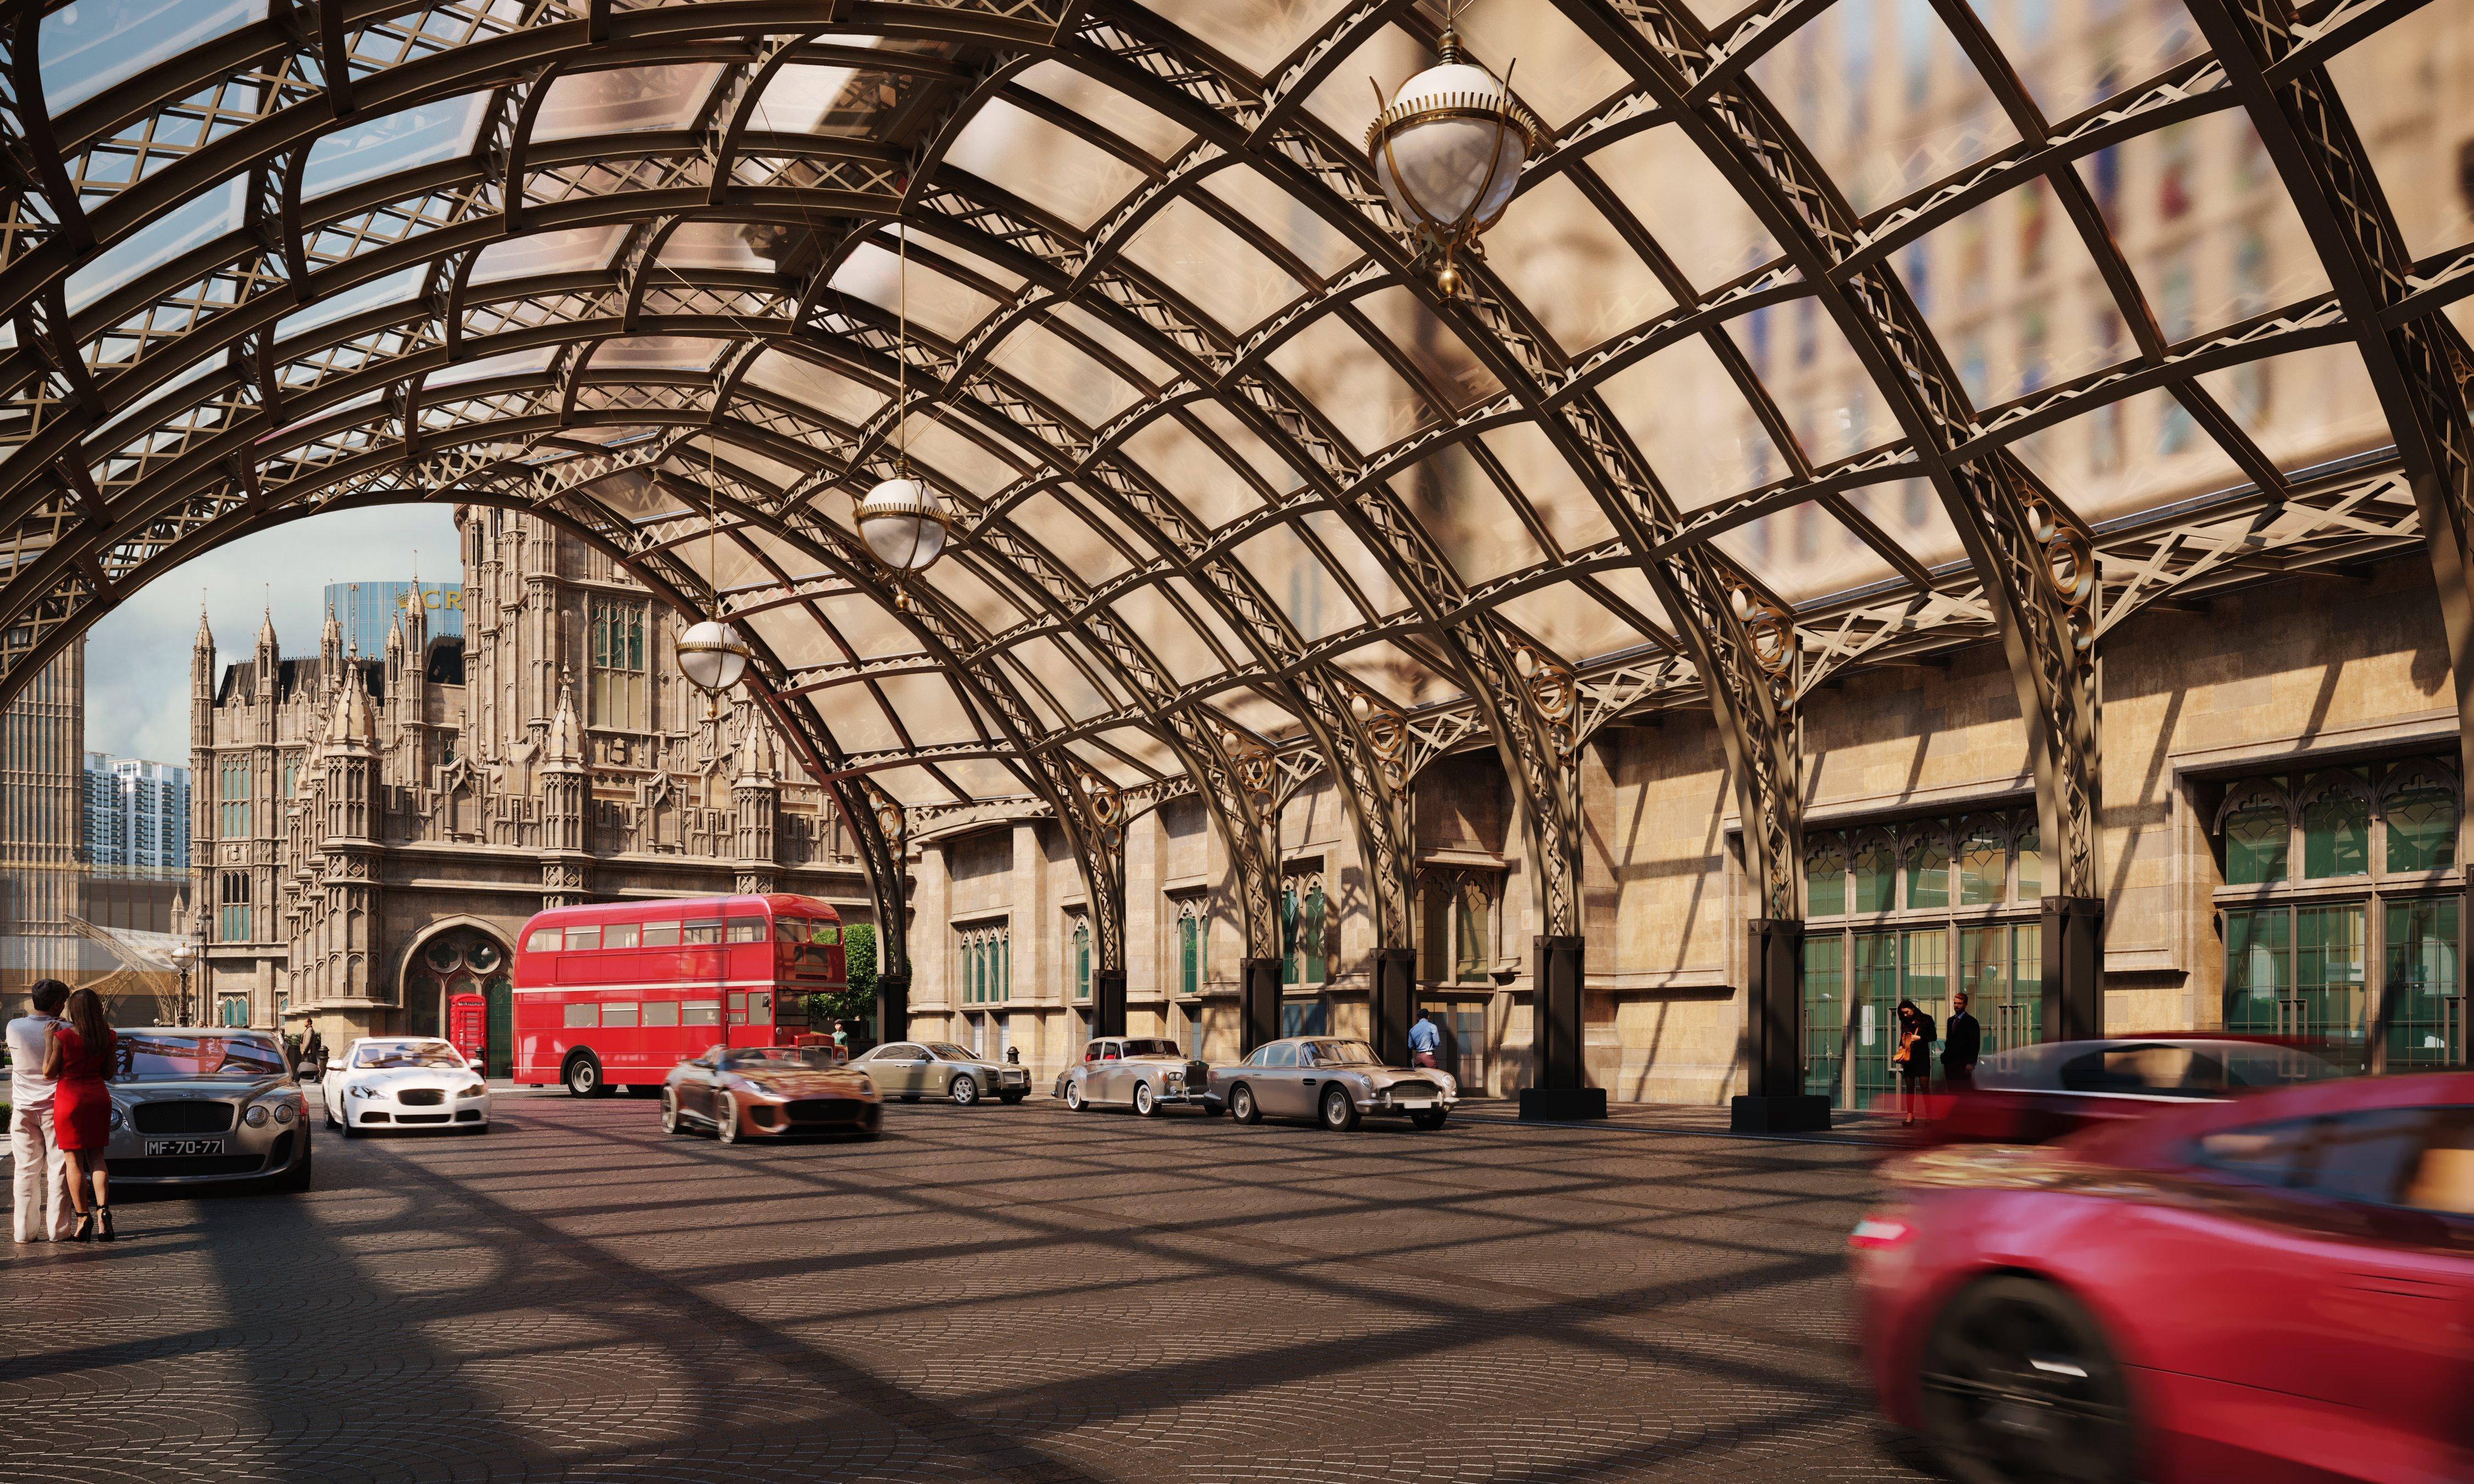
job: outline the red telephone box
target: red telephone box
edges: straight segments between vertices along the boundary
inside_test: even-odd
[[[450,996],[449,1003],[449,1038],[468,1062],[477,1068],[484,1066],[487,1034],[487,1003],[484,995],[477,993],[461,993]]]

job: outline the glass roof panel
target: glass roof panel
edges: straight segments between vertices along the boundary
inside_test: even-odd
[[[1013,506],[1008,513],[1010,521],[1047,549],[1069,571],[1087,584],[1098,585],[1130,570],[1134,560],[1053,491],[1044,491]]]
[[[1927,0],[1840,0],[1753,63],[1751,75],[1766,96],[1778,107],[1858,213],[1869,212],[2019,141],[2018,132]]]
[[[1782,255],[1781,249],[1743,197],[1678,126],[1664,125],[1595,147],[1583,161],[1634,216],[1686,279],[1705,293]]]
[[[1141,102],[1085,73],[1052,60],[1037,63],[1014,80],[1016,84],[1062,106],[1160,162],[1166,162],[1193,137],[1192,131]]]
[[[1904,247],[1891,262],[1946,353],[1973,406],[1980,410],[2112,363],[2129,352],[2126,343],[2107,347],[2094,315],[2068,315],[2055,324],[2056,305],[2086,304],[2098,311],[2110,303],[2095,258],[2041,179],[1998,197]]]
[[[1009,296],[1026,281],[1017,273],[936,233],[934,223],[911,227],[909,233],[913,263],[944,260],[958,275],[968,274],[995,285],[1002,294]],[[891,236],[881,231],[871,240],[891,251]]]
[[[769,133],[818,132],[827,115],[857,73],[849,67],[790,62],[776,70],[757,101],[751,116],[751,127]],[[836,44],[872,45],[878,38],[836,36]]]
[[[1519,194],[1487,238],[1487,264],[1529,307],[1566,352],[1583,351],[1670,308],[1675,300],[1648,265],[1570,179],[1558,175],[1539,182]]]
[[[1161,586],[1193,616],[1202,634],[1225,654],[1241,663],[1251,658],[1251,651],[1247,639],[1236,631],[1214,603],[1198,585],[1182,576],[1171,576],[1162,580]]]
[[[1898,424],[1838,325],[1809,296],[1727,321],[1727,328],[1779,406],[1791,433],[1811,461],[1827,464],[1899,437]]]
[[[1417,367],[1425,387],[1443,399],[1455,415],[1500,393],[1503,387],[1495,374],[1477,358],[1468,346],[1408,287],[1395,285],[1354,299],[1355,309]]]
[[[1154,214],[1123,248],[1125,257],[1194,304],[1226,330],[1242,333],[1302,294],[1304,286],[1203,208],[1180,199]]]
[[[1631,79],[1625,70],[1552,7],[1526,0],[1474,0],[1459,9],[1457,23],[1467,54],[1511,84],[1516,96],[1537,112],[1549,130],[1559,130],[1604,98],[1630,87]]]
[[[793,403],[813,409],[851,427],[862,424],[887,401],[886,394],[782,349],[767,349],[750,366],[744,381]]]
[[[1691,510],[1766,483],[1785,472],[1783,457],[1715,351],[1698,337],[1676,343],[1601,382],[1600,393],[1679,510]]]
[[[1033,635],[1007,646],[1004,656],[1022,672],[1016,682],[1036,676],[1036,686],[1075,720],[1087,720],[1114,708],[1114,702],[1096,685],[1092,677],[1051,637]]]
[[[679,63],[632,66],[558,76],[535,117],[532,139],[547,141],[609,132],[685,129],[694,122],[722,68],[716,63]]]
[[[1574,584],[1559,584],[1508,600],[1497,607],[1497,613],[1558,657],[1575,661],[1637,646],[1648,640],[1594,597]]]
[[[829,631],[803,608],[780,608],[734,615],[732,622],[767,650],[781,664],[791,669],[843,662],[846,658],[840,646],[833,642]]]
[[[236,179],[198,194],[135,232],[109,247],[69,275],[65,287],[66,304],[72,314],[191,250],[237,228],[243,217],[247,180]]]
[[[755,252],[742,234],[739,223],[696,219],[681,224],[666,238],[657,263],[664,269],[734,269],[771,273],[774,266]]]
[[[1557,544],[1559,558],[1613,538],[1615,531],[1612,521],[1570,463],[1537,423],[1524,421],[1484,433],[1481,442],[1502,466],[1512,485]]]
[[[1168,490],[1193,517],[1207,528],[1217,528],[1263,504],[1250,486],[1212,447],[1182,423],[1172,418],[1159,418],[1148,423],[1125,440],[1121,446],[1148,473]]]
[[[1365,255],[1353,239],[1307,205],[1248,165],[1238,164],[1216,169],[1202,179],[1201,188],[1235,209],[1243,219],[1252,223],[1315,274],[1327,280]]]
[[[925,262],[912,260],[907,266],[907,304],[910,323],[949,342],[958,341],[995,307],[995,301]],[[898,316],[905,301],[905,266],[894,249],[872,240],[855,249],[831,278],[829,286]]]
[[[287,340],[369,310],[386,306],[403,307],[409,315],[426,312],[413,305],[425,285],[429,269],[424,263],[385,275],[314,301],[284,316],[278,337]]]
[[[1384,642],[1350,650],[1337,658],[1340,668],[1397,706],[1412,707],[1457,700],[1463,693],[1458,681],[1435,670],[1397,645]]]
[[[1465,585],[1474,585],[1542,563],[1546,558],[1494,483],[1465,448],[1455,445],[1439,451],[1389,481],[1404,507],[1436,541]]]
[[[930,466],[955,484],[982,499],[992,495],[1021,477],[1021,470],[949,425],[935,410],[924,416],[914,409],[906,421],[905,434],[912,459]]]
[[[2093,410],[2068,422],[2026,436],[2010,446],[2083,521],[2091,523],[2246,482],[2222,449],[2199,428],[2169,393],[2160,388]]]
[[[1434,410],[1359,334],[1332,313],[1318,317],[1270,354],[1270,363],[1363,454],[1377,450],[1436,420]]]
[[[536,232],[497,241],[484,248],[473,267],[471,282],[483,284],[534,275],[602,270],[609,266],[628,227],[621,223],[607,226],[580,227]]]
[[[815,605],[824,610],[838,643],[837,649],[846,649],[861,660],[886,659],[922,653],[920,641],[893,614],[872,599],[856,596],[823,598]]]
[[[2350,343],[2297,351],[2203,374],[2197,381],[2282,470],[2291,473],[2389,443],[2389,428],[2359,350]]]
[[[954,789],[926,768],[913,765],[905,765],[876,771],[868,775],[870,781],[903,805],[916,805],[956,802]]]
[[[1345,60],[1334,66],[1306,100],[1304,109],[1331,128],[1355,152],[1363,149],[1366,133],[1382,101],[1388,101],[1408,79],[1436,62],[1436,54],[1424,43],[1396,24],[1387,24],[1356,45]]]
[[[1078,229],[1087,229],[1144,179],[1140,170],[1057,126],[1000,99],[988,101],[949,148],[946,162],[1050,212]]]
[[[192,48],[264,18],[267,0],[77,0],[41,17],[37,42],[44,104],[54,116],[120,82]]]
[[[1964,542],[1928,479],[1913,478],[1856,489],[1846,495],[1846,503],[1896,542],[1899,548],[1928,569],[1965,558]]]
[[[2462,182],[2456,191],[2438,187],[2458,171],[2470,56],[2474,56],[2474,22],[2465,6],[2443,4],[2417,9],[2333,58],[2327,68],[2384,190],[2409,251],[2418,258],[2454,249],[2474,237],[2474,216]]]
[[[2055,5],[2039,0],[1971,0],[1973,7],[2048,118],[2056,121],[2079,115],[2143,81],[2205,51],[2205,39],[2180,0],[2143,0],[2106,5]]]
[[[1664,606],[1658,598],[1645,572],[1637,566],[1611,567],[1595,574],[1594,581],[1619,601],[1627,605],[1635,611],[1670,634],[1675,633],[1676,625]]]
[[[941,673],[884,676],[873,683],[902,722],[915,745],[926,746],[977,740],[982,735],[973,713],[962,704],[952,682]]]
[[[1289,56],[1341,9],[1346,0],[1145,0],[1148,9],[1260,76]]]
[[[731,342],[715,338],[653,335],[613,337],[599,343],[589,365],[595,373],[618,370],[646,368],[708,370]]]
[[[1271,597],[1298,634],[1309,642],[1360,623],[1364,617],[1322,562],[1289,525],[1277,523],[1238,547],[1238,558]]]
[[[521,350],[449,365],[431,371],[424,385],[435,388],[521,373],[538,373],[546,370],[554,354],[554,348],[546,347]]]
[[[315,139],[303,169],[302,194],[304,201],[377,176],[403,171],[470,154],[492,98],[484,91],[444,99],[372,118],[358,120]]]
[[[938,597],[966,614],[985,634],[995,634],[1018,624],[1034,615],[1026,603],[987,582],[977,564],[948,561],[939,564],[934,584]]]
[[[1143,585],[1117,595],[1109,606],[1118,618],[1181,687],[1225,670],[1227,662],[1211,648],[1188,618],[1153,585]]]
[[[1245,461],[1247,467],[1268,485],[1274,495],[1284,496],[1306,484],[1304,475],[1225,405],[1214,398],[1188,403],[1184,411]]]
[[[1088,429],[1097,427],[1142,397],[1142,391],[1080,348],[1036,321],[1020,322],[987,357],[990,363],[1014,376],[1022,389],[1059,407]]]
[[[1809,501],[1715,535],[1713,543],[1744,566],[1745,570],[1783,600],[1795,606],[1879,581],[1894,573],[1885,561],[1816,502]]]
[[[1361,539],[1337,512],[1326,509],[1305,513],[1298,523],[1322,544],[1328,565],[1335,571],[1337,579],[1355,589],[1354,605],[1376,617],[1390,617],[1405,611],[1409,605],[1386,563]]]
[[[1061,299],[1049,300],[1042,312],[1052,321],[1096,342],[1106,353],[1127,363],[1138,377],[1154,387],[1166,385],[1179,374],[1173,366],[1102,316],[1083,306]]]

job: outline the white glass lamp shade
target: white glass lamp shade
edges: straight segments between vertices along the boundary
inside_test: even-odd
[[[900,477],[881,482],[860,502],[855,518],[860,536],[875,560],[896,574],[917,573],[934,562],[941,554],[948,533],[948,517],[936,491],[915,478]]]
[[[1406,82],[1370,128],[1368,142],[1371,169],[1395,210],[1422,235],[1455,246],[1492,223],[1508,203],[1540,132],[1537,123],[1511,96],[1505,84],[1481,68],[1460,61],[1447,50],[1445,61]]]
[[[727,690],[738,684],[747,669],[750,654],[748,647],[730,625],[707,619],[692,626],[680,635],[676,646],[680,667],[691,683],[702,689],[716,692]]]

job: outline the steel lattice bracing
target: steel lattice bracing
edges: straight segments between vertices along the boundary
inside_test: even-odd
[[[1801,917],[1801,701],[1852,669],[2001,642],[2029,728],[2058,894],[2098,897],[2097,652],[2103,633],[2146,606],[2302,566],[2431,546],[2467,688],[2465,352],[2444,314],[2474,287],[2474,246],[2408,248],[2328,69],[2418,6],[2215,0],[2148,74],[2059,98],[2032,40],[1997,34],[1975,6],[1935,0],[1928,24],[1984,102],[1963,140],[1859,194],[1775,82],[1839,11],[1782,0],[1728,17],[1638,0],[1472,6],[1467,37],[1553,129],[1464,294],[1437,296],[1355,149],[1368,72],[1395,84],[1431,52],[1440,15],[1404,0],[1290,4],[1027,0],[816,6],[280,1],[181,50],[71,48],[44,4],[13,5],[0,33],[0,695],[13,689],[133,586],[211,545],[313,511],[397,499],[499,503],[559,519],[673,600],[713,589],[758,640],[764,704],[845,809],[895,922],[903,835],[975,812],[1053,814],[1087,880],[1103,969],[1122,969],[1125,821],[1173,793],[1199,794],[1229,849],[1250,957],[1278,953],[1279,810],[1305,781],[1332,778],[1367,864],[1378,942],[1405,947],[1416,931],[1409,791],[1432,755],[1491,741],[1527,824],[1540,934],[1579,933],[1579,750],[1618,713],[1707,705],[1728,751],[1761,916]],[[2198,319],[2164,303],[2110,232],[2098,160],[2162,131],[2230,118],[2257,129],[2327,286]],[[1998,391],[1972,389],[1914,265],[1919,247],[2034,190],[2086,254],[2124,343]],[[2339,447],[2271,447],[2220,391],[2226,376],[2351,347],[2379,393],[2384,433]],[[2133,496],[2062,478],[2040,447],[2161,397],[2233,476]],[[849,505],[903,447],[960,515],[956,549],[902,611],[849,531]],[[1883,424],[1817,436],[1780,336],[1813,318],[1833,326]],[[1896,515],[1890,492],[1920,480],[1938,513]],[[910,315],[897,333],[895,253],[910,259]],[[1656,160],[1716,183],[1686,202]],[[1581,242],[1589,272],[1539,268]]]

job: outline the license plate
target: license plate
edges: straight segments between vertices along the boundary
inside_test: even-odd
[[[1395,1105],[1401,1108],[1416,1111],[1421,1111],[1430,1110],[1433,1106],[1432,1100],[1400,1100]]]
[[[150,1138],[145,1141],[145,1156],[150,1157],[177,1157],[225,1154],[227,1147],[226,1139],[220,1137],[184,1137]]]

